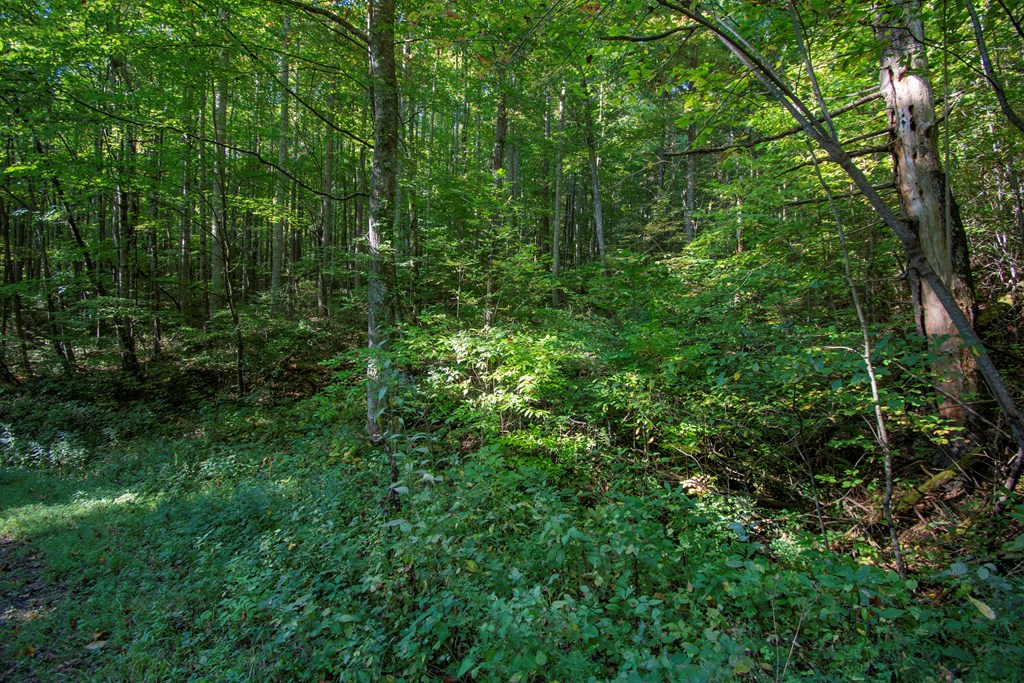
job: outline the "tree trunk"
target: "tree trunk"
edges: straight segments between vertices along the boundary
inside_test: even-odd
[[[284,235],[287,229],[287,180],[279,170],[275,177],[276,190],[275,197],[275,205],[276,219],[274,224],[271,260],[271,297],[275,305],[280,304],[282,275],[284,256]],[[289,31],[289,20],[286,12],[282,32],[282,48],[280,72],[281,98],[277,147],[279,169],[283,169],[288,162],[289,117],[289,64],[288,53]]]
[[[183,135],[185,145],[183,159],[182,208],[178,255],[178,301],[179,311],[185,320],[191,320],[192,312],[191,287],[192,276],[191,259],[192,226],[194,207],[192,193],[193,189],[192,178],[193,137],[190,131]]]
[[[11,286],[18,284],[21,279],[21,268],[20,263],[16,264],[13,253],[11,235],[10,213],[4,199],[0,196],[0,234],[3,240],[3,257],[4,285]],[[20,295],[16,292],[4,300],[2,329],[0,329],[0,335],[6,338],[8,326],[8,310],[13,313],[15,332],[20,348],[23,371],[26,377],[31,377],[31,368],[23,328]],[[6,360],[6,340],[0,349],[3,355],[4,366],[10,374],[11,382],[15,379]]]
[[[329,303],[331,284],[329,271],[331,266],[330,260],[334,241],[334,206],[331,196],[334,190],[334,137],[333,132],[329,126],[325,128],[326,141],[325,145],[323,179],[322,184],[324,193],[322,197],[321,218],[322,222],[318,249],[317,272],[317,296],[318,308],[321,314],[326,317],[330,314]],[[333,112],[334,102],[333,91],[328,98],[328,110]]]
[[[201,308],[205,331],[211,308],[209,291],[210,283],[209,232],[207,228],[209,217],[208,205],[209,169],[207,147],[205,143],[200,143],[198,150],[198,195],[197,199],[199,207],[199,276],[201,287]],[[201,138],[205,138],[207,125],[206,109],[207,105],[207,98],[205,88],[199,112],[199,133]]]
[[[602,272],[607,274],[603,213],[601,198],[598,163],[595,146],[595,136],[593,116],[591,106],[591,100],[585,76],[582,83],[585,98],[584,109],[586,143],[588,151],[592,193],[595,234]]]
[[[552,221],[552,307],[558,307],[561,302],[561,294],[559,286],[560,266],[560,254],[562,223],[561,209],[562,201],[563,169],[563,158],[564,110],[566,91],[564,85],[559,98],[558,113],[558,136],[556,142],[554,210]]]
[[[12,230],[11,221],[11,216],[4,201],[0,198],[0,232],[2,232],[4,252],[3,256],[4,268],[4,280],[6,284],[14,285],[22,282],[23,270],[23,260],[15,256],[15,250],[22,254],[22,243],[18,238],[19,234],[23,234],[22,230]],[[28,352],[23,316],[23,307],[20,295],[16,290],[11,297],[11,302],[16,334],[19,342],[22,368],[26,377],[31,377],[32,370]]]
[[[368,10],[369,56],[374,118],[374,145],[370,183],[369,215],[367,232],[369,259],[368,286],[368,344],[370,355],[367,368],[367,431],[372,441],[377,442],[383,438],[382,417],[388,406],[388,370],[382,356],[388,352],[389,300],[390,294],[385,276],[390,270],[387,261],[388,255],[382,249],[383,238],[393,227],[397,178],[399,124],[398,95],[394,42],[395,0],[370,0]]]
[[[937,138],[937,126],[930,84],[925,75],[927,69],[919,0],[892,5],[884,16],[880,32],[885,39],[881,64],[880,88],[887,107],[895,181],[904,215],[917,234],[925,258],[945,284],[972,325],[974,320],[975,304],[967,241],[958,207],[947,187],[948,180],[941,166]],[[964,410],[963,399],[977,390],[977,366],[971,350],[965,346],[956,326],[929,283],[915,277],[910,286],[915,296],[914,306],[922,333],[939,344],[940,358],[933,367],[940,380],[942,416],[966,426],[968,413]],[[955,459],[960,453],[950,453]]]
[[[361,255],[361,249],[363,232],[367,224],[365,210],[368,193],[366,171],[366,147],[361,147],[356,170],[357,176],[356,180],[357,194],[354,211],[355,231],[351,242],[352,250],[353,290],[360,290],[363,285],[363,265]]]
[[[226,168],[227,160],[226,137],[227,91],[227,51],[222,49],[220,60],[220,68],[215,81],[213,121],[215,142],[214,197],[212,209],[210,263],[210,287],[211,291],[209,304],[211,316],[222,307],[225,295],[225,254],[227,247],[227,189]],[[222,21],[227,21],[227,17],[222,17]]]
[[[496,320],[498,306],[495,279],[495,271],[499,242],[502,238],[503,218],[502,211],[506,153],[505,148],[507,132],[507,118],[504,76],[502,73],[497,80],[499,90],[496,106],[495,142],[492,155],[491,166],[496,204],[484,250],[484,265],[486,281],[485,322],[489,325]]]
[[[684,238],[686,243],[692,242],[695,235],[695,223],[694,219],[696,172],[696,155],[687,155],[686,164],[686,181],[684,201]],[[697,127],[691,123],[687,128],[687,144],[692,147]]]

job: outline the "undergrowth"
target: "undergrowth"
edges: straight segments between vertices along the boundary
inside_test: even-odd
[[[806,327],[770,300],[678,293],[678,274],[622,262],[646,293],[594,286],[567,311],[544,312],[479,329],[440,310],[403,329],[393,351],[392,428],[385,445],[399,467],[393,480],[384,453],[361,438],[363,352],[344,351],[321,365],[331,376],[315,395],[288,401],[216,393],[156,379],[141,383],[110,373],[7,390],[0,414],[0,534],[20,541],[0,581],[15,582],[20,561],[32,553],[45,558],[45,581],[65,592],[49,611],[10,616],[4,624],[4,673],[12,680],[42,680],[667,681],[987,681],[1019,678],[1022,600],[1017,522],[995,521],[933,531],[946,545],[927,555],[910,550],[911,575],[903,579],[888,567],[883,530],[850,518],[849,500],[873,506],[879,495],[875,449],[861,417],[867,405],[861,367],[842,328]],[[910,334],[881,328],[876,352],[905,477],[943,435],[921,405],[928,358]],[[721,278],[708,264],[694,263],[692,277]]]

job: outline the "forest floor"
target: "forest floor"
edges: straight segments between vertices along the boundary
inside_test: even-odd
[[[36,677],[27,666],[28,659],[35,658],[49,662],[56,660],[57,656],[43,645],[39,649],[29,646],[19,652],[14,649],[15,638],[25,623],[46,617],[59,603],[69,598],[67,587],[58,583],[49,582],[43,577],[44,560],[38,553],[32,552],[29,546],[5,534],[0,534],[0,631],[5,637],[0,640],[0,681],[16,680],[31,683],[43,680]],[[53,668],[54,672],[77,670],[81,671],[81,662],[66,661]]]
[[[406,428],[392,431],[382,451],[360,432],[366,402],[360,350],[316,366],[316,372],[274,372],[243,395],[155,367],[142,384],[109,370],[4,390],[0,411],[0,677],[4,683],[69,680],[150,681],[561,681],[1009,681],[1022,680],[1024,589],[1019,564],[1019,522],[969,523],[972,500],[944,501],[949,517],[928,516],[927,543],[907,544],[908,576],[893,571],[883,527],[866,528],[834,502],[826,508],[832,542],[824,541],[798,467],[781,473],[785,442],[763,426],[785,412],[716,409],[740,371],[700,372],[659,390],[660,360],[638,366],[619,336],[572,319],[576,344],[525,327],[411,335],[401,381],[407,383]],[[701,409],[728,458],[705,454],[706,474],[687,469],[696,458],[658,454],[659,447],[695,448],[683,426]],[[878,501],[873,474],[851,467],[821,497],[857,502],[860,517]],[[770,510],[756,505],[785,487],[795,490]],[[651,328],[643,327],[637,353],[649,354]],[[759,385],[732,405],[749,406]],[[748,427],[728,436],[738,414]],[[833,382],[809,365],[813,382]],[[712,388],[696,400],[701,381]]]

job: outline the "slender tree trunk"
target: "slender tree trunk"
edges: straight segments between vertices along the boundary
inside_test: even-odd
[[[276,191],[275,198],[276,219],[274,223],[271,263],[271,297],[276,305],[280,303],[283,266],[284,258],[284,236],[288,228],[287,215],[287,197],[288,187],[287,180],[279,170],[275,176]],[[280,66],[281,98],[277,147],[279,168],[284,168],[288,161],[289,129],[289,70],[288,48],[289,42],[289,20],[286,12],[282,32],[282,50]]]
[[[213,183],[214,191],[210,236],[211,240],[210,269],[210,316],[223,306],[225,294],[225,268],[227,244],[227,175],[226,170],[227,160],[226,137],[227,103],[227,51],[222,49],[219,70],[215,80],[213,120],[215,144],[214,175]]]
[[[564,148],[563,140],[566,88],[563,86],[560,94],[558,108],[558,136],[556,142],[555,177],[555,191],[551,238],[552,242],[552,307],[558,307],[561,303],[561,294],[559,282],[561,264],[560,259],[560,253],[562,226],[563,154]]]
[[[373,89],[374,147],[371,173],[368,230],[369,271],[368,276],[368,344],[370,355],[367,368],[367,431],[372,441],[377,442],[383,438],[382,418],[388,406],[389,371],[383,358],[388,352],[390,297],[386,275],[389,270],[388,255],[383,248],[383,240],[393,227],[397,179],[399,125],[398,96],[394,38],[395,0],[370,0],[368,10],[368,24],[370,75]]]
[[[0,235],[3,241],[3,284],[10,286],[18,284],[21,280],[22,270],[20,260],[15,258],[12,236],[11,216],[4,198],[0,196]],[[22,348],[24,370],[27,376],[31,374],[31,367],[28,361],[26,344],[21,323],[21,309],[20,295],[15,291],[10,294],[10,310],[12,311],[15,324],[15,331],[19,344]],[[6,325],[2,334],[6,334]]]
[[[74,355],[64,336],[61,323],[62,312],[54,295],[54,289],[49,261],[49,248],[43,227],[39,227],[36,231],[36,240],[39,250],[41,269],[42,288],[44,292],[46,307],[46,317],[51,347],[59,361],[65,373],[73,374],[76,368]]]
[[[186,320],[190,320],[192,315],[191,283],[192,279],[191,257],[194,204],[192,195],[193,191],[193,135],[189,132],[184,135],[183,175],[182,190],[180,238],[178,253],[178,297],[179,311]]]
[[[366,161],[366,147],[361,147],[356,170],[357,176],[356,180],[357,192],[354,213],[355,229],[354,238],[351,242],[352,246],[353,276],[353,289],[358,290],[363,286],[363,264],[361,255],[363,239],[367,225],[365,211],[367,192]]]
[[[134,134],[130,125],[123,132],[117,172],[117,183],[114,189],[115,206],[113,212],[117,258],[115,274],[115,295],[118,299],[134,301],[135,294],[134,273],[137,261],[135,257],[135,247],[136,239],[133,222],[132,201],[132,191],[129,185],[130,172],[134,170],[135,143]],[[121,368],[136,375],[142,371],[137,357],[134,318],[130,315],[115,315],[114,320],[120,346]],[[74,221],[70,207],[66,208],[70,221]]]
[[[591,99],[585,76],[582,81],[585,100],[584,105],[585,134],[589,160],[593,206],[593,214],[595,230],[595,235],[602,272],[607,274],[603,211],[601,197],[598,162],[596,152],[595,134]]]
[[[0,351],[3,368],[3,373],[12,384],[16,379],[7,361],[6,342],[10,311],[13,315],[16,338],[21,349],[23,371],[27,377],[31,377],[31,366],[28,359],[27,347],[22,326],[20,295],[16,292],[3,299],[3,319],[0,333],[4,338]],[[3,269],[4,275],[3,284],[12,287],[20,281],[20,267],[16,266],[12,248],[10,216],[5,200],[0,196],[0,234],[3,240]]]
[[[565,211],[566,217],[565,236],[569,248],[567,257],[571,265],[578,268],[580,264],[580,243],[579,236],[577,195],[578,187],[578,175],[574,173],[569,176],[566,194],[566,202]]]
[[[6,338],[8,329],[9,317],[9,299],[5,298],[0,301],[0,384],[17,384],[18,381],[12,370],[8,359]]]
[[[743,199],[741,195],[737,195],[735,200],[736,212],[736,225],[735,229],[736,253],[744,253],[746,249],[744,238],[743,207]]]
[[[696,172],[696,155],[690,154],[686,158],[686,182],[684,200],[684,238],[686,243],[692,242],[695,236],[695,223],[694,219]],[[687,129],[687,144],[692,146],[696,132],[696,126],[692,123]]]
[[[152,152],[154,168],[152,180],[153,184],[149,204],[150,225],[148,231],[148,243],[147,248],[149,259],[149,302],[152,319],[153,343],[152,347],[154,357],[160,357],[163,343],[160,304],[160,290],[158,284],[158,279],[161,275],[159,254],[160,244],[158,227],[161,221],[160,204],[157,200],[157,194],[162,183],[163,177],[162,151],[165,147],[162,132],[156,134],[155,146]]]
[[[211,308],[210,291],[210,268],[209,245],[209,210],[208,205],[210,201],[208,190],[209,186],[208,146],[204,143],[200,143],[198,150],[198,195],[197,199],[199,207],[199,275],[201,286],[201,302],[204,327],[209,318]],[[199,114],[199,124],[200,137],[205,138],[207,125],[207,116],[206,112],[207,96],[204,88]]]
[[[329,126],[325,128],[326,139],[325,144],[323,178],[322,185],[324,194],[322,198],[321,211],[321,217],[322,221],[318,251],[317,274],[317,291],[318,309],[325,317],[330,315],[329,302],[331,285],[330,272],[331,265],[330,261],[334,240],[334,204],[330,196],[334,190],[334,137],[333,132]],[[334,103],[334,96],[333,91],[328,98],[328,111],[333,113]]]
[[[497,80],[499,90],[496,107],[495,141],[491,162],[491,168],[494,186],[494,194],[496,203],[488,237],[484,246],[484,264],[486,283],[485,320],[487,324],[493,323],[497,316],[498,299],[496,289],[496,265],[499,243],[502,238],[504,221],[503,216],[505,163],[506,155],[505,151],[507,131],[507,121],[505,82],[504,74],[500,74]]]
[[[539,254],[547,254],[550,249],[550,236],[552,217],[552,203],[551,155],[549,147],[551,139],[551,121],[552,115],[549,95],[545,99],[545,105],[543,125],[543,131],[545,146],[541,161],[541,176],[540,199],[542,208],[539,215],[538,230],[535,240]]]

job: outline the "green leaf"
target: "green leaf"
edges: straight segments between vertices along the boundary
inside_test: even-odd
[[[985,603],[971,596],[967,596],[971,602],[985,618],[995,621],[997,617],[996,612],[989,606]]]
[[[733,668],[733,675],[742,675],[747,674],[754,670],[755,666],[755,662],[747,655],[743,655],[738,659]]]
[[[1024,533],[1012,541],[1005,543],[1002,547],[1003,550],[1009,552],[1015,552],[1024,551]]]
[[[462,662],[460,667],[455,676],[457,679],[461,679],[474,665],[476,663],[474,658],[471,656],[467,656]]]

